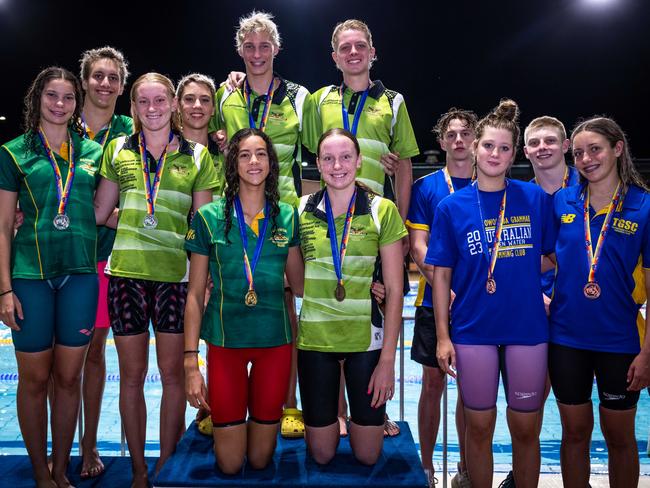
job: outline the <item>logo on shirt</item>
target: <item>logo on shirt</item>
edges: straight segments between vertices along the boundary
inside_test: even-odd
[[[576,214],[562,214],[561,217],[561,223],[564,224],[568,224],[573,223],[574,220],[576,216]]]
[[[617,232],[628,235],[634,235],[638,229],[638,223],[629,220],[613,217],[612,228]]]
[[[272,120],[284,122],[288,120],[287,119],[283,112],[270,112],[269,115],[269,119]]]
[[[196,236],[196,233],[194,229],[189,229],[185,237],[185,238],[187,241],[194,240]]]
[[[350,238],[352,238],[356,240],[360,240],[366,237],[367,236],[367,232],[364,228],[360,227],[354,228],[356,227],[351,227],[350,232]]]
[[[170,170],[172,172],[177,176],[181,177],[185,177],[189,175],[189,171],[187,167],[182,166],[178,164],[172,164]]]
[[[288,243],[287,230],[284,228],[278,228],[273,234],[270,238],[271,242],[272,242],[278,247],[282,248],[286,247]]]
[[[88,174],[92,176],[94,176],[97,171],[97,168],[93,165],[91,160],[90,159],[91,162],[84,162],[86,163],[80,165],[79,168],[86,172]],[[80,160],[81,163],[85,160]],[[90,160],[86,160],[84,161],[88,161]]]

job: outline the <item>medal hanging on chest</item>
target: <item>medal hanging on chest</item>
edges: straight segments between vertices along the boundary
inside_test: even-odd
[[[244,274],[247,281],[248,287],[244,297],[244,302],[246,306],[253,307],[257,305],[258,301],[258,296],[254,287],[254,274],[261,255],[270,218],[268,202],[265,202],[263,223],[259,232],[252,262],[249,259],[247,251],[248,242],[248,238],[244,213],[238,194],[235,198],[234,203],[238,227],[240,235],[243,251],[243,262]]]
[[[140,132],[138,136],[140,156],[144,183],[147,210],[147,214],[143,220],[143,228],[150,230],[154,229],[158,226],[158,221],[155,215],[155,206],[160,186],[161,179],[167,156],[167,149],[169,144],[173,138],[173,132],[170,130],[168,142],[165,146],[160,157],[157,162],[156,172],[152,183],[150,177],[150,172],[147,155],[146,140],[143,132]]]
[[[486,292],[490,295],[495,295],[497,288],[496,280],[493,275],[501,243],[502,230],[505,217],[507,186],[507,182],[504,191],[498,213],[495,229],[494,239],[492,247],[492,251],[490,255],[486,252],[482,252],[488,260],[488,273],[485,286]],[[485,221],[483,217],[482,209],[478,187],[478,183],[475,182],[476,193],[479,212],[481,232],[481,237],[485,236],[485,246],[481,246],[487,251],[488,245],[487,233],[485,227]]]
[[[265,101],[264,110],[263,110],[259,128],[261,131],[265,132],[267,121],[270,113],[270,109],[275,90],[275,77],[273,76],[265,97]],[[249,118],[249,128],[257,128],[255,120],[252,113],[251,100],[252,90],[247,79],[245,80],[244,95]]]
[[[66,212],[66,208],[74,179],[76,166],[74,155],[74,147],[72,139],[68,134],[68,144],[69,168],[65,183],[63,183],[60,169],[46,136],[41,127],[38,133],[54,174],[58,202],[57,209],[57,214],[53,220],[53,225],[56,230],[62,231],[68,229],[70,225],[70,219]]]
[[[583,217],[585,237],[585,246],[587,254],[587,260],[589,267],[589,272],[587,282],[582,289],[585,297],[592,300],[598,299],[601,295],[602,290],[600,286],[596,281],[595,276],[602,251],[613,217],[616,212],[620,202],[624,199],[624,188],[620,181],[615,190],[609,205],[607,213],[601,227],[595,250],[593,250],[590,223],[590,196],[588,187],[584,189],[583,206]]]
[[[328,231],[331,248],[333,264],[337,279],[337,284],[334,291],[334,296],[337,301],[341,302],[345,299],[346,293],[343,280],[342,268],[347,249],[351,224],[354,214],[357,191],[356,185],[353,194],[348,206],[342,234],[340,246],[338,244],[337,239],[336,226],[327,190],[324,191],[325,206],[328,226]]]

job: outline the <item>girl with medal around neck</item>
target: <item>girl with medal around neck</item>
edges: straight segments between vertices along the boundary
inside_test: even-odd
[[[185,405],[183,387],[183,315],[187,286],[187,256],[183,248],[183,238],[188,229],[187,214],[212,200],[212,189],[218,185],[217,176],[207,148],[183,138],[177,125],[177,101],[173,84],[168,78],[157,73],[147,73],[136,80],[131,89],[131,109],[134,120],[134,134],[111,141],[104,152],[101,170],[102,178],[95,199],[95,210],[98,223],[103,223],[120,200],[120,210],[115,244],[106,269],[109,279],[109,313],[120,366],[120,410],[131,457],[134,487],[148,486],[147,465],[144,458],[146,411],[143,390],[148,361],[149,335],[149,321],[153,324],[156,337],[156,354],[163,387],[160,419],[160,457],[156,465],[156,473],[173,452],[185,429]]]
[[[226,196],[199,209],[186,238],[186,249],[191,252],[190,279],[185,318],[185,350],[186,396],[190,405],[210,411],[212,419],[215,456],[222,473],[233,474],[240,472],[245,460],[252,469],[263,469],[269,464],[274,453],[279,425],[289,384],[292,349],[292,333],[284,300],[284,277],[285,273],[293,290],[302,294],[303,264],[299,249],[297,212],[294,207],[279,200],[278,183],[279,163],[270,138],[259,129],[242,129],[231,137],[226,158]],[[208,367],[209,395],[198,365],[199,334],[208,344]],[[204,301],[208,271],[215,284],[204,312]]]
[[[73,439],[81,393],[81,373],[95,318],[98,288],[95,256],[96,230],[91,203],[96,185],[101,148],[99,144],[82,138],[79,120],[82,103],[81,85],[75,76],[63,68],[51,67],[40,72],[25,97],[25,134],[0,147],[0,282],[0,320],[11,328],[19,375],[17,394],[18,417],[22,436],[32,464],[32,472],[38,487],[70,487],[65,475]],[[51,414],[53,462],[51,473],[47,461],[47,392],[50,376],[54,380]],[[24,222],[14,237],[13,220],[17,201],[24,215]]]
[[[543,402],[547,370],[546,366],[548,325],[540,289],[542,255],[552,253],[555,235],[551,209],[551,198],[539,186],[505,178],[514,160],[519,137],[518,106],[511,100],[502,100],[498,107],[478,123],[473,147],[477,179],[474,183],[454,193],[440,202],[435,215],[425,263],[433,266],[433,294],[436,323],[438,364],[443,371],[455,377],[457,370],[459,389],[465,408],[466,436],[465,455],[472,486],[476,488],[493,486],[492,437],[496,420],[496,403],[500,369],[506,386],[507,416],[513,444],[513,472],[517,487],[536,487],[539,479],[540,456],[537,420]],[[452,288],[456,295],[450,312],[450,292]]]
[[[299,209],[302,251],[305,262],[305,288],[297,343],[299,383],[306,427],[306,442],[311,455],[318,464],[327,464],[334,457],[339,440],[338,401],[342,359],[351,411],[350,434],[352,450],[357,460],[366,465],[374,465],[382,451],[385,408],[394,391],[394,363],[403,299],[401,240],[407,233],[394,203],[378,196],[355,182],[356,172],[361,164],[360,148],[356,138],[345,129],[329,129],[319,140],[317,164],[326,187],[317,193],[302,197]],[[385,285],[385,313],[383,319],[372,299],[370,289],[376,261],[380,255]]]
[[[562,476],[565,486],[587,486],[590,472],[589,448],[593,424],[592,388],[595,375],[600,401],[599,408],[601,428],[608,447],[610,487],[636,487],[639,479],[639,459],[635,434],[636,405],[641,390],[650,384],[650,340],[648,315],[644,320],[639,311],[650,290],[650,195],[632,160],[625,134],[613,119],[598,117],[581,122],[574,130],[571,137],[575,165],[580,173],[581,184],[557,192],[554,203],[555,217],[559,230],[555,251],[556,275],[551,311],[551,335],[549,349],[549,371],[563,426],[561,453]]]

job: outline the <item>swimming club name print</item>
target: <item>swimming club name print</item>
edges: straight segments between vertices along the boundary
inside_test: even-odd
[[[498,259],[509,258],[520,256],[525,256],[526,250],[533,248],[530,215],[519,215],[517,216],[504,217],[503,226],[501,232],[501,240],[498,253]],[[471,255],[478,255],[484,252],[486,238],[490,255],[491,253],[495,235],[496,219],[486,219],[484,222],[484,232],[480,229],[471,230],[466,234],[467,248]]]

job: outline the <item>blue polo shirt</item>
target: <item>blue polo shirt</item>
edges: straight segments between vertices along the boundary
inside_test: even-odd
[[[555,239],[555,229],[552,218],[552,198],[539,187],[530,183],[507,179],[507,198],[501,245],[494,272],[497,288],[493,295],[487,294],[486,285],[488,269],[488,257],[491,253],[498,213],[504,190],[493,192],[479,191],[476,183],[466,187],[441,201],[436,212],[425,262],[437,266],[452,268],[452,288],[456,294],[451,311],[451,338],[454,343],[467,344],[506,345],[510,344],[533,345],[548,341],[548,323],[544,308],[540,285],[541,273],[541,255],[552,253]]]
[[[620,208],[615,214],[602,251],[596,272],[595,278],[601,288],[601,296],[594,300],[586,298],[583,293],[583,288],[588,279],[589,267],[584,243],[585,237],[583,219],[583,185],[563,189],[555,195],[554,210],[556,223],[559,227],[556,248],[557,272],[554,295],[551,305],[551,342],[575,348],[607,352],[637,354],[640,350],[640,340],[636,322],[640,307],[632,295],[638,284],[633,275],[638,265],[650,269],[650,194],[635,186],[630,186]],[[606,208],[596,213],[590,208],[590,225],[594,246],[607,212]]]
[[[551,269],[543,273],[541,281],[542,285],[542,290],[545,295],[549,297],[552,297],[554,283],[555,277],[555,270]],[[580,177],[579,173],[574,166],[568,166],[569,178],[567,183],[567,187],[573,186],[579,184]],[[537,183],[535,177],[530,181],[533,183]]]
[[[411,195],[409,210],[407,217],[406,226],[411,229],[421,230],[429,232],[434,219],[435,211],[440,201],[450,194],[442,169],[420,178],[413,184]],[[418,294],[415,301],[415,306],[432,307],[432,290],[430,286],[423,276],[419,277]],[[463,178],[451,177],[453,187],[456,192],[471,183],[471,178]]]

